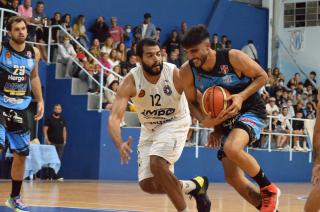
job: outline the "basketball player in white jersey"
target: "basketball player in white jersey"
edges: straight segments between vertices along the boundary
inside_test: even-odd
[[[305,206],[305,211],[308,212],[316,212],[320,211],[320,88],[318,91],[318,95],[317,114],[313,137],[313,161],[312,178],[311,180],[314,187],[309,196]]]
[[[132,138],[130,136],[125,143],[121,137],[120,128],[120,123],[123,118],[127,104],[130,98],[136,106],[139,119],[141,123],[141,131],[140,140],[138,146],[138,175],[140,188],[145,192],[152,194],[167,194],[177,211],[188,211],[183,193],[189,194],[196,199],[198,211],[205,212],[210,211],[211,203],[207,195],[208,181],[206,177],[199,176],[189,181],[180,181],[173,175],[173,165],[179,159],[186,141],[188,131],[191,123],[188,105],[184,94],[181,80],[179,80],[179,70],[172,64],[163,62],[160,47],[158,43],[151,39],[145,38],[138,43],[137,48],[137,54],[141,65],[131,70],[129,74],[124,78],[117,92],[116,99],[109,118],[109,132],[114,142],[120,153],[122,163],[128,163],[130,158]]]

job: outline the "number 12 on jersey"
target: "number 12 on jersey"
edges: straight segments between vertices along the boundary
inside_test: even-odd
[[[152,102],[152,106],[161,106],[160,102],[161,96],[158,94],[154,94],[156,95],[150,95]]]

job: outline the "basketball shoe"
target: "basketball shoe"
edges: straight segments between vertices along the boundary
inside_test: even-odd
[[[196,185],[196,189],[190,192],[189,194],[193,197],[195,198],[197,206],[198,212],[209,212],[211,207],[211,202],[207,194],[207,192],[209,184],[207,177],[203,176],[198,176],[190,180],[193,181]]]
[[[280,189],[273,183],[269,185],[260,189],[261,196],[262,200],[261,199],[262,203],[260,210],[260,212],[276,212],[278,208],[279,200],[279,198],[281,194]]]

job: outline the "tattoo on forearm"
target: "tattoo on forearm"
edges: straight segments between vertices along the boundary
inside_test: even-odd
[[[261,203],[261,196],[259,192],[255,190],[252,186],[248,186],[246,187],[247,193],[248,201],[255,206],[259,206]]]

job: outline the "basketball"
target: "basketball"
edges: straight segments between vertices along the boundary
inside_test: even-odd
[[[227,102],[227,98],[231,95],[229,91],[226,89],[222,87],[218,86],[214,86],[209,88],[203,93],[200,103],[201,105],[201,109],[204,114],[208,116],[211,111],[211,117],[214,118],[218,116],[221,111],[225,110],[229,105],[230,107],[231,101]]]

